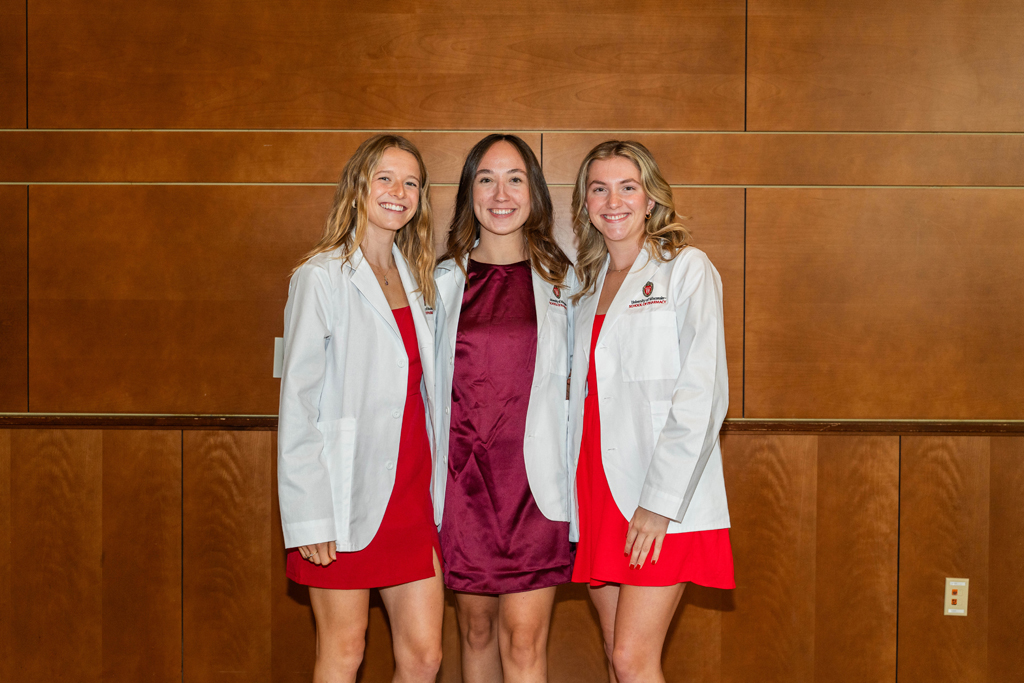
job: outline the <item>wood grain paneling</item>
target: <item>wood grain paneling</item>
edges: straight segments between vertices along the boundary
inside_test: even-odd
[[[619,129],[623,128],[739,130],[743,128],[745,3],[738,0],[702,0],[614,8],[592,0],[568,6],[533,0],[513,6],[485,9],[470,0],[429,7],[416,3],[285,3],[253,9],[224,0],[145,6],[128,16],[111,0],[83,6],[65,0],[34,9],[29,18],[29,39],[34,47],[29,69],[30,126],[37,128],[438,128]],[[637,12],[656,12],[657,21],[643,21]]]
[[[1018,293],[1024,290],[1024,272],[1018,267],[1024,247],[1024,193],[1018,190],[894,189],[750,189],[747,195],[746,345],[745,417],[854,418],[1017,419],[1024,417],[1024,355],[1019,340],[1024,331],[1024,311]]]
[[[11,542],[12,538],[11,517],[11,491],[10,482],[11,430],[0,430],[0,614],[11,615],[12,611],[11,576],[12,569]],[[10,681],[12,665],[11,636],[13,628],[12,619],[6,617],[0,620],[0,680]]]
[[[343,166],[358,146],[372,131],[349,132],[341,131],[276,132],[230,131],[0,131],[0,182],[134,182],[185,183],[337,183]],[[400,132],[421,150],[432,183],[458,183],[465,155],[485,133],[454,132]],[[518,132],[540,157],[542,134],[534,132]]]
[[[587,587],[583,584],[567,584],[557,587],[548,642],[548,680],[564,683],[591,683],[604,680],[607,675],[601,634],[596,612],[590,604]]]
[[[182,431],[128,431],[103,431],[103,648],[103,681],[150,681],[154,683],[180,681],[182,669],[182,530],[181,465]]]
[[[725,474],[729,498],[737,588],[734,592],[736,610],[722,614],[722,680],[727,682],[766,681],[814,681],[814,667],[817,463],[817,436],[792,436],[784,437],[729,437],[723,440]]]
[[[1024,136],[993,134],[895,134],[757,133],[640,133],[629,132],[595,133],[550,132],[544,134],[544,170],[549,183],[574,184],[580,162],[594,145],[611,138],[638,140],[652,151],[666,179],[672,184],[779,185],[831,185],[1024,186]],[[25,137],[22,133],[11,133],[10,137]]]
[[[989,538],[990,440],[986,438],[954,437],[903,437],[901,458],[899,648],[898,680],[902,683],[930,682],[979,683],[990,680],[987,670],[987,645],[990,620],[988,606]],[[967,617],[943,616],[944,577],[966,577],[970,579],[969,609]]]
[[[11,571],[11,667],[21,683],[63,680],[98,681],[102,674],[103,611],[102,431],[17,430],[10,432],[11,558],[22,558],[18,571]]]
[[[897,599],[899,536],[899,439],[895,437],[821,436],[818,440],[817,535],[815,605],[815,681],[822,683],[853,683],[863,681],[892,681],[896,674]]]
[[[271,572],[271,670],[273,683],[306,683],[311,680],[315,658],[316,642],[315,624],[309,598],[308,588],[290,581],[285,574],[286,566],[286,554],[279,505],[276,462],[277,446],[277,435],[275,431],[271,436],[270,457],[274,464],[271,474],[270,552]]]
[[[989,552],[988,579],[988,629],[987,660],[989,681],[1013,681],[1024,669],[1024,549],[1024,438],[997,437],[990,439]],[[969,611],[973,611],[975,595],[972,591]]]
[[[26,124],[26,59],[27,55],[26,34],[26,15],[27,3],[22,0],[0,0],[0,93],[4,93],[0,100],[0,128],[24,128]]]
[[[686,587],[678,610],[668,633],[663,654],[663,669],[667,681],[685,681],[695,683],[719,683],[723,680],[722,669],[722,615],[734,608],[732,591],[708,588],[691,583]]]
[[[881,0],[842,2],[783,0],[750,0],[748,24],[748,130],[1021,131],[1024,98],[1019,76],[1024,69],[1024,19],[1015,0],[981,0],[974,2],[937,3],[920,0],[892,3]]]
[[[183,446],[183,570],[182,574],[184,679],[188,681],[271,681],[272,585],[271,548],[271,472],[273,465],[270,434],[263,432],[185,432]]]
[[[289,272],[299,258],[318,238],[334,192],[327,187],[87,186],[48,186],[33,188],[31,249],[31,408],[41,411],[82,412],[276,413],[279,382],[271,377],[274,336],[281,336]]]
[[[728,417],[742,417],[743,365],[743,301],[744,236],[743,191],[739,189],[697,188],[672,188],[678,213],[686,217],[685,224],[692,234],[694,245],[705,251],[718,269],[723,281],[724,309],[726,332],[726,350],[729,368],[730,398]],[[572,233],[571,218],[571,186],[552,186],[551,191],[555,212],[557,241],[566,253],[575,261],[575,239]]]
[[[3,265],[0,269],[0,350],[0,412],[19,412],[28,410],[28,357],[27,346],[28,324],[27,313],[28,297],[28,233],[27,224],[28,202],[28,188],[24,186],[0,186],[0,261]]]

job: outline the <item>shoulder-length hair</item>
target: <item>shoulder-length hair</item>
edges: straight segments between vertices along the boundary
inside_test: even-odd
[[[644,226],[644,245],[652,257],[662,262],[671,260],[689,244],[690,236],[675,210],[672,191],[649,150],[639,142],[610,140],[599,144],[588,153],[581,164],[573,190],[572,205],[573,229],[578,241],[578,250],[575,268],[580,285],[573,298],[576,302],[596,288],[596,282],[608,251],[602,235],[592,223],[587,211],[586,203],[589,168],[593,161],[617,157],[629,159],[640,171],[640,181],[646,196],[656,202]]]
[[[322,236],[315,246],[302,258],[296,268],[318,254],[342,248],[340,258],[345,262],[349,261],[364,240],[368,224],[367,205],[372,177],[385,151],[390,148],[396,148],[412,154],[418,163],[420,177],[419,200],[416,212],[408,223],[398,231],[395,240],[400,252],[409,264],[416,280],[417,286],[427,304],[433,306],[435,298],[435,285],[433,277],[435,262],[431,209],[429,198],[429,178],[421,155],[417,148],[404,137],[391,134],[378,134],[362,142],[344,167],[335,192],[334,199]]]
[[[475,216],[473,204],[473,190],[481,159],[494,144],[501,141],[511,144],[518,152],[524,161],[530,195],[530,212],[523,227],[523,234],[531,267],[546,281],[556,285],[564,283],[571,263],[556,243],[553,236],[554,223],[552,201],[539,163],[531,148],[520,137],[510,134],[490,134],[478,142],[468,154],[462,169],[446,250],[439,260],[453,259],[464,272],[466,259],[479,236],[480,226]]]

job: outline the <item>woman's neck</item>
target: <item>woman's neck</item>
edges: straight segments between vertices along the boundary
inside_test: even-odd
[[[507,235],[497,235],[481,229],[479,244],[471,251],[471,256],[476,262],[498,265],[505,265],[522,261],[527,259],[528,254],[522,230],[518,230]]]
[[[395,237],[394,232],[368,226],[363,240],[360,246],[364,258],[371,264],[381,270],[385,269],[392,263],[392,249]]]
[[[641,249],[641,245],[630,243],[626,244],[618,243],[605,243],[610,256],[609,270],[613,272],[617,272],[629,269],[634,263]]]

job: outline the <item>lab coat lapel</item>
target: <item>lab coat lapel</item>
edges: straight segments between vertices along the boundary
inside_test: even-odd
[[[428,316],[426,310],[426,305],[421,292],[417,291],[418,285],[415,276],[396,245],[392,248],[397,268],[408,299],[417,337],[417,346],[420,351],[420,358],[425,386],[432,389],[434,378],[433,345],[434,334],[433,325],[433,312]]]
[[[532,282],[535,299],[537,330],[537,340],[541,339],[547,318],[548,300],[553,295],[552,286],[541,278],[531,267]]]
[[[656,267],[656,263],[650,257],[646,248],[642,248],[610,305],[599,335],[599,341],[628,308],[631,298],[642,290],[643,285]],[[599,279],[595,299],[599,299],[607,271],[610,265],[610,258],[609,256]]]
[[[449,343],[450,357],[454,357],[462,299],[464,292],[466,280],[466,275],[456,263],[450,261],[450,270],[437,278],[438,297],[444,307],[446,331]]]
[[[401,335],[394,317],[386,298],[369,264],[362,254],[361,249],[357,249],[347,265],[351,268],[351,281],[393,331],[397,338],[401,341]]]

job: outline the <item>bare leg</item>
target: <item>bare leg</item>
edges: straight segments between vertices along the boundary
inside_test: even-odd
[[[368,620],[369,590],[341,590],[310,587],[309,591],[316,624],[316,657],[313,675],[313,683],[351,683],[355,681],[358,669],[362,661]]]
[[[434,681],[440,666],[442,651],[442,627],[444,603],[444,591],[439,564],[435,554],[434,561],[435,577],[381,589],[380,593],[391,622],[396,668],[393,683],[426,683]]]
[[[619,596],[619,585],[606,584],[599,587],[588,587],[591,600],[598,612],[606,661],[610,683],[618,683],[612,663],[613,659],[616,614]]]
[[[498,644],[497,629],[499,606],[499,598],[495,596],[456,592],[456,606],[461,644],[462,674],[465,683],[503,683],[502,667]]]
[[[619,683],[665,683],[661,663],[661,657],[667,632],[686,585],[682,583],[671,586],[659,587],[620,586],[614,629],[614,645],[612,661]]]
[[[556,588],[550,587],[526,592],[501,595],[499,600],[498,639],[502,666],[507,683],[547,683],[547,669],[546,650],[552,610]]]

